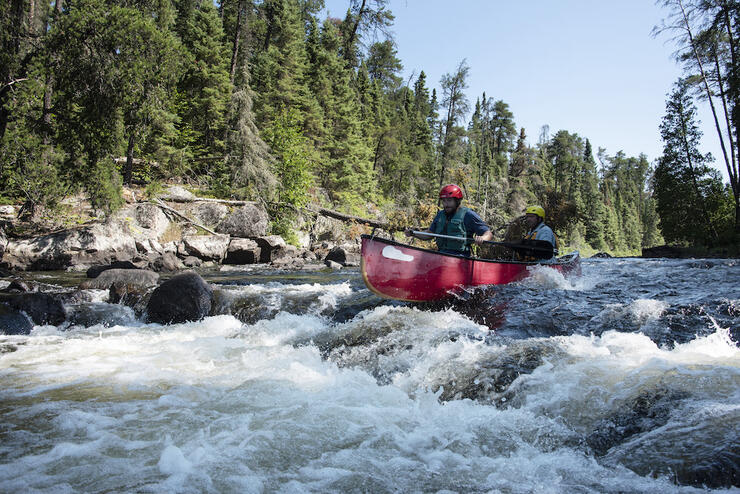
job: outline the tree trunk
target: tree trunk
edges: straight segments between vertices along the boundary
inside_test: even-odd
[[[125,185],[131,185],[133,166],[133,154],[135,143],[135,131],[132,131],[130,135],[127,150],[126,158],[126,162],[124,166],[123,175],[123,180]]]
[[[353,44],[356,37],[356,34],[359,28],[359,25],[365,12],[366,0],[362,0],[360,8],[354,23],[351,31],[347,39],[345,46],[345,54],[344,52],[345,61],[349,64],[351,61],[351,48]]]
[[[237,64],[241,32],[241,25],[243,0],[237,0],[237,18],[235,26],[235,30],[233,38],[230,77],[231,84],[233,85],[235,80],[235,75]]]

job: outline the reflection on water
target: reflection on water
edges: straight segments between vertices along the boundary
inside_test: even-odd
[[[107,303],[104,294],[70,298],[65,325],[36,327],[30,336],[0,336],[0,492],[646,492],[727,492],[740,485],[740,351],[737,346],[740,316],[740,268],[735,261],[610,259],[584,261],[582,278],[568,279],[544,267],[519,284],[463,291],[453,301],[437,304],[409,304],[380,300],[365,289],[358,272],[280,273],[255,270],[204,273],[216,289],[216,314],[200,322],[165,326],[145,323],[136,309]]]

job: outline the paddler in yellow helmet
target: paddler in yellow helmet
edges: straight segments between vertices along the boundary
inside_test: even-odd
[[[538,205],[533,205],[525,208],[525,220],[529,230],[523,238],[523,244],[530,240],[547,241],[553,246],[553,259],[558,253],[558,240],[551,228],[545,224],[545,209]]]

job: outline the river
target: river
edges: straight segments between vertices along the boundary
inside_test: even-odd
[[[738,492],[740,473],[740,261],[732,260],[585,259],[581,278],[566,279],[544,266],[523,282],[464,293],[452,304],[429,306],[383,301],[367,291],[357,270],[311,273],[284,273],[262,269],[202,272],[217,290],[217,314],[198,322],[165,326],[145,323],[132,308],[106,303],[106,292],[88,292],[88,301],[67,305],[68,322],[61,326],[36,326],[30,336],[0,336],[0,492],[166,492],[263,493],[338,492],[650,493]],[[79,280],[35,272],[31,278],[62,288]]]

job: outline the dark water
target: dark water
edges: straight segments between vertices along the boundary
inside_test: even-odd
[[[216,315],[199,322],[167,326],[143,323],[139,308],[106,303],[105,291],[69,296],[68,322],[61,326],[38,326],[30,336],[0,336],[0,492],[483,492],[526,493],[739,492],[740,456],[740,262],[733,260],[667,260],[609,259],[584,261],[582,277],[568,280],[548,268],[537,268],[529,279],[512,285],[462,292],[452,303],[415,305],[380,300],[365,288],[358,272],[286,273],[259,270],[206,272],[202,275],[216,287]],[[34,274],[59,291],[79,281],[66,275]]]

